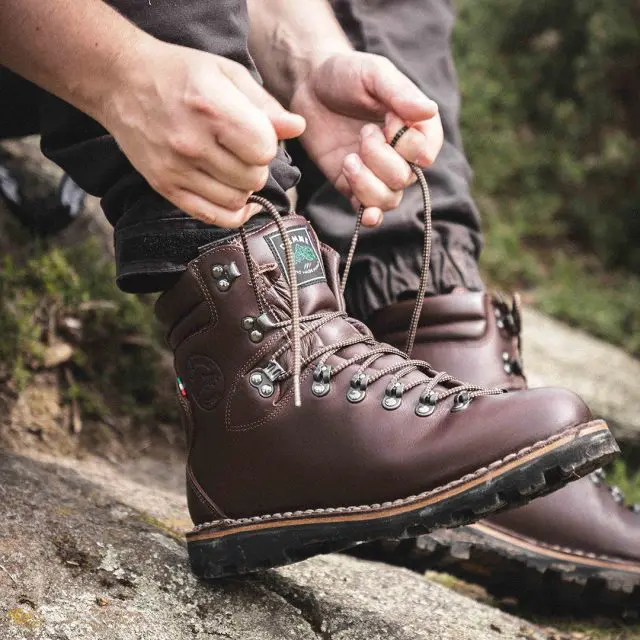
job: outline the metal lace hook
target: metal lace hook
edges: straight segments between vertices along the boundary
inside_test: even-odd
[[[290,289],[292,324],[293,375],[294,403],[296,407],[301,407],[301,387],[300,383],[302,366],[301,347],[301,330],[299,293],[292,244],[281,216],[273,204],[261,196],[251,195],[247,202],[259,203],[269,213],[276,223],[282,240],[285,254],[287,277]],[[257,283],[252,269],[250,269],[250,276],[252,280],[252,284],[257,291]],[[247,260],[251,262],[251,257],[247,254]],[[243,240],[246,252],[247,246]]]

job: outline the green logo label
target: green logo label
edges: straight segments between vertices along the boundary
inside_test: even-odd
[[[326,281],[324,266],[316,246],[307,227],[303,226],[286,230],[292,245],[294,262],[297,276],[298,288]],[[284,244],[278,231],[265,237],[266,241],[275,257],[283,273],[287,279],[286,258]]]

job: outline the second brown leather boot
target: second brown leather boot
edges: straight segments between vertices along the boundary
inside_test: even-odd
[[[523,507],[496,515],[476,524],[450,531],[437,531],[418,540],[416,546],[406,551],[414,560],[440,557],[440,566],[464,576],[478,578],[499,595],[532,594],[538,602],[550,602],[565,608],[573,603],[582,607],[607,606],[640,609],[640,506],[626,507],[620,491],[606,485],[603,473],[599,472],[576,482],[551,495],[540,498]],[[463,292],[426,298],[423,304],[414,352],[416,356],[474,383],[513,389],[526,389],[520,349],[521,318],[518,300],[482,293]],[[406,338],[406,330],[413,308],[413,301],[406,301],[383,310],[374,315],[369,324],[377,338],[401,346]],[[399,553],[387,544],[386,552]],[[448,549],[451,553],[443,558],[442,549]]]
[[[338,281],[338,254],[320,244],[308,223],[298,215],[281,218],[270,208],[274,222],[205,247],[172,289],[161,295],[156,307],[174,353],[180,399],[189,441],[187,476],[189,508],[196,527],[187,537],[192,568],[198,575],[209,578],[249,572],[382,538],[416,536],[437,527],[458,525],[543,494],[595,469],[618,450],[605,422],[594,420],[583,402],[568,391],[550,389],[511,394],[464,384],[375,340],[366,326],[346,316]],[[295,405],[299,372],[301,406]]]

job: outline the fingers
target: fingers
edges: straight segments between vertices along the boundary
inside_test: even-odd
[[[187,99],[192,108],[208,116],[216,140],[231,153],[247,164],[265,166],[275,158],[278,148],[278,141],[274,128],[266,114],[255,106],[229,79],[222,75],[217,78],[220,85],[217,89],[218,94],[215,103],[198,95]]]
[[[184,190],[179,190],[169,200],[177,207],[189,215],[206,223],[225,228],[236,228],[241,226],[261,209],[260,205],[253,203],[244,206],[238,210],[230,210],[214,204],[194,193]]]
[[[428,167],[434,162],[443,144],[443,133],[442,126],[439,116],[413,124],[400,138],[394,148],[406,161],[416,164],[421,167]],[[384,133],[387,141],[391,142],[400,129],[405,125],[405,121],[394,114],[388,114],[385,120]]]
[[[438,107],[436,103],[428,98],[420,89],[391,62],[387,59],[379,56],[369,56],[363,71],[363,79],[370,94],[385,106],[387,111],[391,111],[407,122],[417,122],[435,117],[438,112]]]
[[[177,131],[172,134],[168,141],[170,153],[165,155],[158,163],[160,167],[156,173],[169,173],[177,175],[195,173],[199,170],[211,178],[241,191],[259,191],[265,185],[269,175],[268,165],[249,165],[223,147],[214,139],[207,135],[207,122],[204,127],[200,126],[200,134],[197,129],[189,133]]]
[[[269,167],[265,166],[248,165],[219,145],[214,142],[206,147],[199,156],[196,165],[205,174],[233,188],[255,192],[261,190],[267,182],[269,175]]]
[[[303,117],[288,111],[260,85],[256,81],[244,67],[234,67],[230,70],[226,70],[230,79],[241,92],[248,97],[252,104],[265,113],[273,126],[279,140],[285,140],[301,136],[305,129],[306,123]]]
[[[350,194],[367,207],[376,207],[383,210],[393,209],[398,206],[402,198],[402,190],[391,190],[385,183],[376,176],[372,170],[365,165],[357,154],[349,154],[345,159],[343,166],[343,175],[348,185]]]
[[[364,209],[362,220],[362,225],[369,227],[377,227],[382,223],[383,219],[383,211],[376,207],[369,207]]]
[[[178,188],[196,195],[224,209],[235,211],[242,209],[247,203],[247,201],[252,192],[251,190],[242,190],[231,187],[214,179],[210,176],[202,172],[195,170],[185,175],[183,180],[178,183]]]
[[[391,189],[397,191],[405,188],[416,180],[415,175],[403,157],[387,143],[385,136],[381,129],[375,124],[370,124],[363,127],[361,133],[361,139],[359,155],[365,165],[383,182]]]

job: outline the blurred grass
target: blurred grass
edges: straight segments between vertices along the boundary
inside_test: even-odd
[[[625,496],[625,498],[629,504],[640,504],[640,470],[632,472],[622,460],[617,460],[611,467],[606,477],[610,483],[619,487]]]

